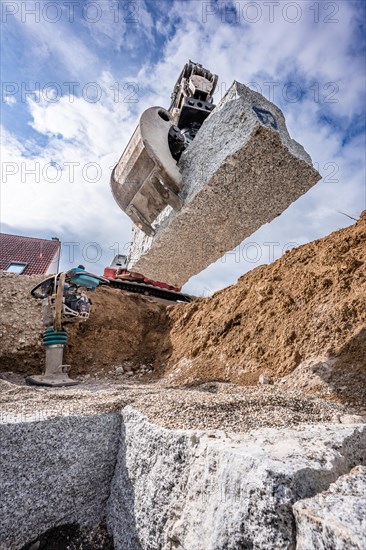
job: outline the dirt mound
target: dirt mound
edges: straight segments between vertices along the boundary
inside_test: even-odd
[[[44,352],[42,344],[42,329],[41,302],[32,298],[30,294],[31,289],[45,277],[39,276],[19,275],[0,271],[0,305],[1,309],[0,322],[0,370],[23,373],[40,371],[44,363]]]
[[[168,318],[166,314],[166,306],[154,300],[138,295],[104,287],[96,290],[93,294],[89,293],[93,307],[89,320],[69,327],[68,331],[69,337],[64,359],[72,365],[73,374],[109,372],[114,373],[116,368],[125,373],[150,369],[159,358],[157,354],[159,341],[164,337],[168,328]]]
[[[64,361],[72,366],[72,375],[106,372],[118,368],[126,373],[138,370],[148,370],[156,358],[157,343],[167,331],[166,305],[138,295],[122,292],[116,289],[100,288],[93,293],[88,293],[93,303],[91,316],[87,322],[68,326],[68,344],[65,350]],[[43,328],[41,310],[41,301],[31,297],[30,290],[45,276],[27,276],[7,273],[0,271],[1,298],[0,335],[1,348],[0,355],[0,371],[27,374],[33,374],[43,372],[45,355],[42,343]]]
[[[366,401],[366,216],[364,213],[356,224],[289,252],[273,264],[259,267],[239,279],[237,284],[221,291],[211,297],[169,309],[170,331],[167,337],[172,351],[163,374],[170,385],[195,384],[214,380],[244,384],[256,384],[261,373],[271,377],[282,377],[289,374],[306,360],[321,356],[324,363],[329,358],[338,358],[331,366],[334,390],[343,401],[356,399]]]

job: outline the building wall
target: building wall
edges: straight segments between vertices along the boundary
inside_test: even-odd
[[[54,274],[58,272],[59,270],[59,265],[61,246],[56,253],[54,257],[45,274],[47,275],[50,274]]]

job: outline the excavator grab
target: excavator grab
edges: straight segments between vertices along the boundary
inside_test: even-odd
[[[182,153],[191,144],[204,121],[214,111],[213,97],[219,77],[199,64],[190,61],[184,67],[174,87],[171,97],[171,104],[168,110],[162,107],[152,107],[143,112],[138,125],[120,159],[114,168],[111,177],[111,191],[118,205],[130,218],[134,224],[148,236],[154,236],[155,230],[152,224],[169,207],[178,212],[182,208],[182,178],[177,163]],[[109,278],[111,285],[120,289],[169,300],[188,302],[192,300],[191,296],[180,292],[181,288],[147,278],[142,274],[128,270],[129,256],[117,256],[104,272],[105,277]]]
[[[183,206],[179,194],[182,190],[182,179],[177,163],[182,153],[194,139],[202,124],[214,109],[213,94],[216,88],[218,77],[200,65],[190,61],[185,66],[175,85],[171,98],[171,104],[168,111],[161,107],[151,107],[142,114],[139,124],[111,175],[111,187],[114,198],[123,211],[128,215],[136,226],[150,236],[156,234],[152,224],[168,205],[177,211]]]

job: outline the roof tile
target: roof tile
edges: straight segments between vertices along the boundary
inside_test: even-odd
[[[15,262],[26,263],[27,266],[23,273],[28,275],[35,274],[45,274],[61,245],[60,241],[43,239],[13,235],[4,233],[0,233],[0,269],[6,270],[10,263]]]

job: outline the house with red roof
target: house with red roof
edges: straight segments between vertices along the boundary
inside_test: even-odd
[[[59,266],[61,243],[58,238],[54,237],[51,240],[0,233],[0,269],[9,272],[28,275],[39,274],[52,274],[58,272]]]

